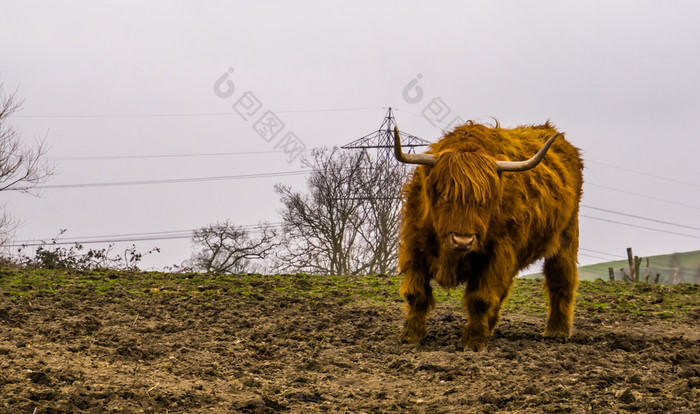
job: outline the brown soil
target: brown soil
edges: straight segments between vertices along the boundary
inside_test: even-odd
[[[502,321],[484,353],[464,352],[459,345],[463,316],[454,301],[440,304],[429,319],[427,339],[418,346],[400,344],[398,337],[402,317],[401,302],[390,296],[384,303],[340,296],[339,290],[304,296],[258,281],[247,282],[246,291],[236,282],[207,282],[202,285],[172,281],[165,274],[159,282],[151,276],[147,285],[117,285],[103,291],[75,278],[50,291],[38,291],[35,285],[23,285],[31,294],[10,294],[8,288],[0,298],[0,413],[114,412],[119,413],[160,412],[164,413],[293,412],[418,412],[422,413],[571,412],[615,413],[619,412],[678,413],[700,412],[700,339],[696,308],[687,318],[671,319],[625,316],[609,311],[577,311],[575,335],[567,342],[543,340],[544,317],[504,310]],[[138,281],[139,274],[92,276],[98,286],[101,278],[123,277]],[[385,279],[390,292],[396,292],[396,279]],[[534,288],[533,300],[541,300],[540,292]],[[687,294],[700,295],[697,285]],[[299,291],[310,288],[300,282]]]

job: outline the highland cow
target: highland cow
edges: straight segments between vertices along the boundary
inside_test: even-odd
[[[578,213],[582,190],[582,162],[579,150],[564,139],[562,134],[548,124],[507,129],[470,122],[453,130],[421,154],[404,154],[401,149],[399,130],[395,128],[395,156],[403,163],[420,164],[405,187],[399,250],[399,268],[403,276],[400,292],[406,303],[406,314],[400,340],[410,343],[420,341],[426,334],[426,316],[435,303],[430,282],[432,278],[442,287],[448,289],[465,283],[462,305],[467,317],[462,334],[464,349],[483,350],[500,318],[500,310],[518,272],[543,257],[543,271],[549,298],[549,309],[545,337],[566,338],[571,335],[575,294],[577,285]]]

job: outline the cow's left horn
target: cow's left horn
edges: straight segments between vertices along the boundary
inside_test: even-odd
[[[398,128],[395,127],[394,147],[394,151],[396,159],[401,162],[406,163],[412,164],[431,165],[435,165],[437,161],[436,157],[430,154],[406,154],[402,152],[401,146],[401,142]]]
[[[558,136],[562,134],[556,133],[547,140],[537,153],[537,154],[530,159],[525,161],[497,161],[497,171],[510,171],[514,172],[525,171],[535,167],[542,161],[546,153],[551,145]]]

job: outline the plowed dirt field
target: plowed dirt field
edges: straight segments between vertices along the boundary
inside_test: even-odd
[[[508,412],[683,413],[700,412],[700,291],[699,285],[666,286],[599,282],[580,284],[573,337],[566,343],[543,339],[546,300],[538,281],[518,280],[486,352],[462,351],[459,337],[464,318],[459,306],[460,293],[438,291],[438,305],[428,321],[428,337],[419,346],[399,344],[399,331],[402,321],[402,304],[397,292],[400,278],[379,276],[326,277],[307,275],[250,275],[214,276],[150,273],[27,270],[0,268],[0,413],[117,413],[342,412],[491,413]]]

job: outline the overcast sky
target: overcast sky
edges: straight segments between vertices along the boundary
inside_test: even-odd
[[[586,166],[581,225],[581,264],[624,258],[627,246],[640,256],[700,250],[700,143],[700,26],[698,1],[552,1],[358,1],[350,2],[316,1],[199,2],[191,1],[0,1],[0,78],[6,92],[15,90],[25,103],[11,121],[28,142],[46,135],[58,170],[39,197],[4,191],[0,198],[11,214],[22,222],[15,240],[48,240],[65,228],[64,241],[176,236],[181,238],[136,242],[142,252],[158,245],[162,253],[145,258],[142,267],[160,268],[187,260],[192,248],[185,232],[222,219],[249,226],[262,221],[279,222],[280,204],[272,186],[277,182],[304,189],[304,176],[290,173],[302,170],[298,156],[303,148],[343,145],[377,129],[390,105],[401,130],[434,142],[455,119],[489,122],[492,116],[508,127],[551,120],[583,152]],[[84,186],[96,183],[122,183],[135,181],[157,181],[143,184]],[[177,182],[171,180],[226,176],[226,179]],[[280,128],[264,127],[270,118],[274,116]],[[95,249],[105,244],[85,244]]]

